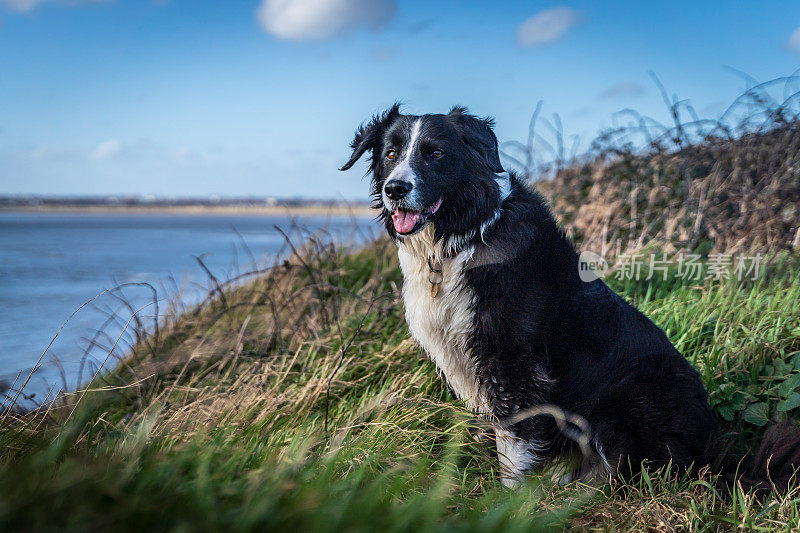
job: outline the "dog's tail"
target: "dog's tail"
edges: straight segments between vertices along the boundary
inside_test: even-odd
[[[748,471],[738,476],[725,476],[737,480],[745,492],[765,493],[774,491],[780,493],[784,493],[800,483],[800,423],[792,421],[785,421],[774,425],[767,430],[756,453],[752,464]]]

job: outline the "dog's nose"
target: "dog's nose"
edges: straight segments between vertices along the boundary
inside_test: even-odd
[[[413,188],[413,184],[407,181],[399,180],[394,180],[387,182],[384,188],[386,195],[392,200],[399,200],[405,197]]]

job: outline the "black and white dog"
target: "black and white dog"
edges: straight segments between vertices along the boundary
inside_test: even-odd
[[[358,129],[352,144],[353,154],[341,170],[348,170],[367,150],[371,153],[372,195],[390,236],[396,242],[403,276],[403,296],[409,330],[431,358],[455,394],[472,409],[497,421],[495,431],[503,483],[514,486],[528,470],[551,464],[568,465],[577,454],[577,444],[560,431],[551,417],[536,416],[508,425],[501,422],[533,406],[551,405],[584,418],[592,429],[591,447],[593,459],[563,470],[559,477],[564,481],[630,473],[643,463],[655,467],[671,464],[680,469],[706,463],[707,448],[716,426],[700,377],[657,326],[598,279],[584,283],[579,275],[579,256],[554,219],[542,198],[501,167],[492,121],[467,114],[466,108],[454,107],[448,114],[402,115],[397,104]]]

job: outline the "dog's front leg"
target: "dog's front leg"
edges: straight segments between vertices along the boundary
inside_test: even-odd
[[[495,424],[495,437],[500,467],[500,473],[501,483],[508,488],[516,488],[524,481],[525,473],[537,462],[535,453],[530,443],[516,436],[511,431]]]

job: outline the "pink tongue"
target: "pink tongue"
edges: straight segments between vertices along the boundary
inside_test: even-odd
[[[407,233],[413,230],[420,216],[420,212],[416,211],[405,211],[397,209],[393,214],[392,217],[395,230],[399,233]]]

